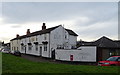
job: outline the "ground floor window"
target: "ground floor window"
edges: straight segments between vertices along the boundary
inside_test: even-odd
[[[32,45],[28,45],[28,50],[32,50]]]
[[[12,50],[14,50],[14,47],[12,47]]]
[[[118,55],[117,51],[115,50],[110,50],[109,53],[110,56]]]
[[[47,44],[44,44],[44,51],[47,51]]]
[[[15,50],[16,50],[15,46],[14,49]]]
[[[21,50],[24,50],[24,46],[21,46]]]
[[[64,46],[62,45],[57,45],[57,49],[64,49]]]
[[[35,45],[35,50],[38,51],[38,45]]]
[[[18,46],[17,49],[18,51]]]

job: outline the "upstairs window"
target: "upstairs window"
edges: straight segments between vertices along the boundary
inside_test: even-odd
[[[38,40],[36,35],[36,42]]]
[[[44,34],[44,40],[48,39],[47,38],[47,36],[48,35]]]
[[[65,39],[67,39],[67,35],[65,35]]]

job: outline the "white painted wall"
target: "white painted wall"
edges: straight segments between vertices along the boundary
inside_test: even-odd
[[[37,51],[35,48],[35,44],[33,43],[38,41],[35,39],[39,37],[37,36],[31,36],[33,37],[28,37],[27,40],[26,53],[27,54],[35,55],[39,56],[39,46]],[[32,46],[32,50],[29,50],[28,47],[28,43],[29,43],[33,44],[30,46]]]
[[[77,36],[75,36],[69,35],[69,39],[70,49],[72,46],[76,46],[77,42]]]
[[[20,50],[20,40],[16,40],[18,39],[10,41],[10,45],[11,43],[10,47],[11,51],[10,49],[11,53],[14,53],[15,50]]]
[[[41,34],[43,35],[43,40],[42,41],[47,41],[48,42],[47,47],[47,51],[44,51],[44,44],[43,46],[42,57],[50,57],[49,50],[49,33],[45,33],[47,34]],[[46,35],[47,39],[46,37],[46,40],[44,40],[44,35]],[[41,40],[41,39],[40,38],[40,40]]]
[[[53,48],[53,50],[57,48],[57,45],[69,46],[67,47],[69,48],[65,47],[63,48],[70,49],[71,49],[72,44],[73,45],[76,45],[77,37],[78,36],[69,35],[69,33],[61,26],[59,26],[59,27],[52,31],[51,30],[50,36],[50,40],[51,48]],[[66,39],[65,37],[66,35]]]
[[[73,55],[73,61],[77,61],[86,62],[96,62],[96,47],[94,46],[91,47],[91,46],[87,47],[80,47],[79,49],[65,50],[61,50],[63,49],[59,50],[61,49],[55,51],[56,59],[59,60],[70,61],[70,55]]]
[[[61,26],[55,29],[56,30],[51,31],[50,36],[50,38],[51,48],[56,49],[57,47],[57,45],[63,45],[64,41],[64,36],[63,38],[64,35],[63,34],[64,30],[63,32],[63,27]]]
[[[25,49],[26,43],[26,38],[22,38],[24,39],[21,39],[20,44],[20,51],[21,53],[25,53]],[[23,50],[21,44],[23,43],[24,45]]]
[[[50,57],[49,52],[49,33],[44,34],[40,35],[39,35],[25,38],[21,39],[21,43],[23,43],[26,47],[26,54],[28,54],[40,56],[40,47],[42,47],[42,57]],[[47,47],[47,51],[44,51],[44,46],[42,42],[44,41],[46,41],[48,42]],[[28,43],[32,43],[32,50],[29,50],[28,47]],[[36,50],[34,42],[38,42],[38,50]],[[21,46],[20,44],[20,49],[21,53],[25,53],[25,50],[23,50],[22,51]],[[44,38],[46,35],[46,40]],[[37,39],[36,40],[36,38],[37,38]]]

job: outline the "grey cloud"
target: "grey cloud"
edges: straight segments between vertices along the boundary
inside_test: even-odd
[[[116,26],[118,25],[114,22],[117,22],[117,18],[118,14],[117,14],[118,12],[117,3],[111,2],[49,2],[51,3],[47,2],[43,3],[44,2],[18,2],[20,3],[14,2],[9,2],[7,3],[3,3],[3,9],[2,14],[5,19],[5,23],[15,23],[19,24],[23,23],[23,24],[27,22],[52,22],[68,20],[75,20],[74,27],[73,25],[73,30],[78,33],[78,35],[86,37],[99,37],[103,35],[109,36],[112,35],[117,35]],[[114,25],[112,26],[108,24],[107,25],[107,27],[98,28],[97,25],[97,24],[106,23],[108,22]],[[79,17],[87,17],[88,19],[88,21],[86,22],[81,22],[79,18],[78,20]],[[93,26],[94,28],[89,29],[89,26]],[[11,26],[14,28],[20,26]],[[80,28],[86,28],[84,29],[80,30],[82,29]],[[115,24],[115,28],[114,26]],[[88,26],[88,30],[87,28]]]
[[[22,26],[18,25],[15,25],[11,26],[11,28],[20,28]]]
[[[3,3],[3,17],[6,17],[6,22],[11,23],[16,23],[31,22],[31,21],[35,22],[39,22],[48,21],[64,20],[77,17],[80,16],[86,16],[95,17],[99,17],[101,13],[102,14],[105,13],[104,10],[109,10],[111,7],[111,10],[115,6],[111,6],[111,3],[98,3],[100,2],[93,3],[95,2],[91,3],[87,3],[81,2],[75,3],[77,2],[68,3],[70,2],[66,3],[62,2],[52,3],[53,2],[49,3],[35,2],[30,2],[26,3],[22,2],[16,3],[18,2],[10,2],[6,3]],[[109,13],[110,11],[108,11],[108,15]]]

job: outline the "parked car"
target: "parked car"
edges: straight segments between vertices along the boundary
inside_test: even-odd
[[[120,56],[112,56],[113,57],[109,57],[107,60],[103,61],[99,61],[98,64],[100,66],[120,66]]]
[[[20,51],[14,51],[14,53],[12,53],[16,56],[21,56],[21,55]]]
[[[10,53],[9,49],[3,48],[2,47],[1,52],[6,53]]]

